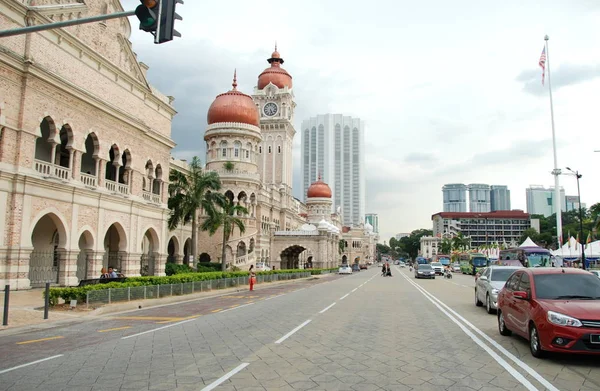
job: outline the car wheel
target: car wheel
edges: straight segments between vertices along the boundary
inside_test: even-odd
[[[477,307],[481,307],[483,304],[478,298],[477,291],[476,287],[475,289],[475,304]]]
[[[492,314],[496,311],[492,308],[491,304],[491,300],[489,294],[487,294],[486,297],[486,310],[488,314]]]
[[[529,341],[530,349],[532,356],[537,357],[535,358],[540,358],[544,357],[545,353],[542,348],[541,345],[539,334],[537,329],[533,323],[531,323],[529,333]]]
[[[504,318],[502,311],[498,310],[498,325],[499,333],[504,336],[508,336],[512,335],[512,333],[506,326]]]

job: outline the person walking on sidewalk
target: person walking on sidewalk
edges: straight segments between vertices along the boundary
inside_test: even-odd
[[[249,290],[252,291],[253,291],[254,284],[256,283],[256,274],[254,270],[254,265],[250,265],[249,272]]]

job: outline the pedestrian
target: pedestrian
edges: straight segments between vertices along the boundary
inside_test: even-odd
[[[253,291],[254,285],[256,281],[256,274],[254,270],[254,265],[250,265],[249,272],[249,290],[252,291]]]

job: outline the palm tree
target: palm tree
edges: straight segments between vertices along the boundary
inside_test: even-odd
[[[236,226],[242,235],[245,231],[245,226],[244,221],[236,216],[243,214],[247,214],[248,210],[244,207],[235,204],[231,199],[224,195],[219,193],[214,193],[214,203],[220,210],[213,210],[202,223],[201,228],[204,231],[208,231],[212,237],[221,227],[223,229],[222,254],[222,263],[221,267],[222,271],[226,271],[226,246],[234,231]]]
[[[441,243],[440,248],[442,254],[450,254],[452,250],[452,243],[450,239],[448,238],[444,238]]]
[[[186,224],[191,221],[192,225],[191,251],[193,260],[197,260],[197,219],[198,209],[202,208],[208,214],[214,213],[215,193],[210,192],[220,190],[221,186],[220,178],[216,172],[208,171],[204,171],[198,157],[194,157],[189,165],[189,175],[175,170],[171,170],[169,176],[169,195],[168,206],[170,210],[170,214],[168,220],[168,228],[172,230],[178,227],[181,223]]]

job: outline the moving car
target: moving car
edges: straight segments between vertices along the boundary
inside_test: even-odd
[[[338,273],[339,274],[352,274],[352,269],[349,265],[345,264],[344,264],[339,268]]]
[[[433,262],[430,264],[434,271],[435,271],[436,275],[443,275],[444,268],[442,264],[439,262]]]
[[[351,270],[354,272],[359,272],[360,270],[360,268],[358,264],[353,264]]]
[[[399,265],[401,268],[405,268],[406,267],[406,263],[401,261],[400,260]]]
[[[516,267],[494,265],[482,270],[481,275],[476,281],[475,290],[475,305],[478,306],[485,304],[487,312],[491,314],[495,312],[497,308],[497,300],[499,291],[502,289],[508,279],[515,271],[523,268],[522,266]]]
[[[456,263],[454,264],[453,264],[451,268],[452,268],[452,272],[457,273],[459,273],[461,271],[461,267],[460,264]]]
[[[415,267],[414,276],[416,278],[428,278],[435,279],[435,272],[431,265],[427,264],[418,264],[416,268]]]
[[[591,273],[595,275],[599,278],[600,278],[600,271],[598,270],[590,270]]]
[[[528,339],[531,353],[534,357],[541,358],[547,352],[579,353],[600,355],[600,279],[585,270],[570,268],[540,267],[536,268],[523,268],[513,273],[498,296],[498,329],[501,335],[508,336],[514,333]]]
[[[369,267],[365,264],[360,264],[360,269],[363,270],[367,270],[368,268]]]

